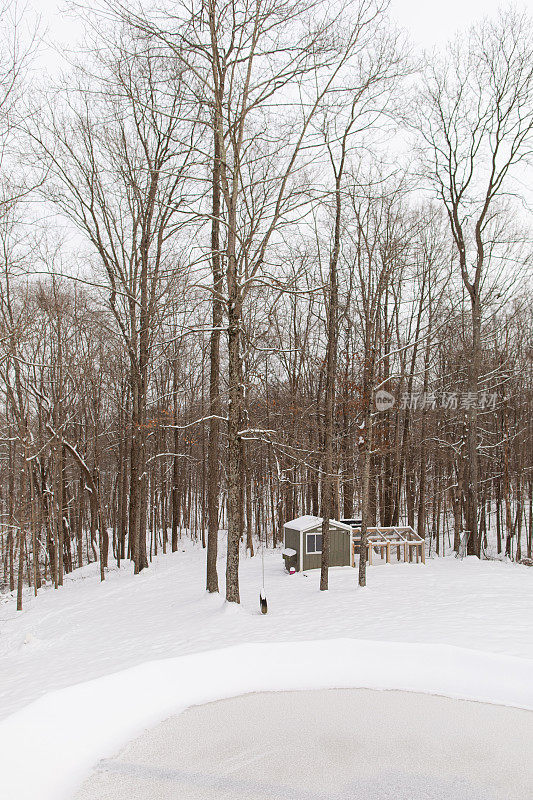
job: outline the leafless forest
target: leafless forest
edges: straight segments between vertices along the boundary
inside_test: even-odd
[[[360,0],[332,5],[321,0],[146,0],[142,4],[100,0],[87,18],[84,44],[66,57],[70,66],[54,78],[39,68],[42,33],[21,7],[7,1],[0,12],[1,275],[0,282],[0,584],[23,600],[23,586],[62,585],[66,572],[99,561],[102,581],[111,560],[130,560],[138,573],[159,553],[178,550],[182,536],[192,537],[206,548],[206,587],[218,592],[217,547],[223,542],[226,553],[226,599],[239,603],[239,554],[282,541],[284,521],[308,512],[324,518],[321,589],[328,586],[327,520],[361,515],[363,526],[409,524],[425,537],[427,553],[444,556],[467,539],[471,556],[533,558],[533,344],[530,162],[533,144],[533,28],[529,17],[511,9],[464,32],[441,53],[421,54],[388,19],[386,1]],[[361,557],[358,582],[365,584],[365,562]]]

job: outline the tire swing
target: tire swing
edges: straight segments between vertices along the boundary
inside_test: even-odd
[[[266,596],[265,587],[265,582],[264,559],[264,544],[262,539],[260,537],[261,545],[262,574],[262,588],[260,592],[260,608],[261,614],[267,614],[268,610],[267,600]]]

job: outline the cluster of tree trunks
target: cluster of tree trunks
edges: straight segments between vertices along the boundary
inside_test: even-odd
[[[0,60],[0,151],[30,166],[22,187],[4,169],[0,207],[0,407],[2,446],[0,546],[4,585],[22,600],[25,581],[37,592],[44,579],[61,587],[66,572],[98,559],[102,581],[112,553],[118,564],[129,558],[138,574],[160,550],[178,551],[183,534],[206,547],[206,589],[219,592],[219,531],[226,531],[225,592],[229,602],[239,602],[239,561],[242,550],[253,556],[255,537],[274,547],[282,540],[284,521],[305,512],[323,516],[321,589],[328,589],[328,520],[361,514],[363,541],[358,583],[366,583],[365,532],[369,525],[411,524],[439,556],[464,544],[471,555],[502,553],[518,560],[532,555],[532,295],[523,277],[531,263],[528,232],[514,223],[508,193],[533,140],[532,22],[512,9],[484,22],[426,65],[405,112],[405,76],[413,71],[401,39],[387,21],[385,3],[362,0],[333,8],[320,0],[265,3],[209,0],[197,7],[136,12],[117,0],[106,0],[103,20],[96,11],[85,59],[51,98],[40,97],[39,112],[23,114],[24,52],[14,44]],[[36,199],[75,231],[77,268],[62,265],[72,259],[72,243],[57,246],[57,228],[28,233],[27,198]],[[387,163],[382,144],[384,126],[389,134],[410,127],[416,138],[419,162],[415,175]],[[0,20],[9,41],[17,26],[4,8]],[[375,403],[380,391],[391,399],[387,409]],[[431,201],[416,202],[417,194],[432,190]]]

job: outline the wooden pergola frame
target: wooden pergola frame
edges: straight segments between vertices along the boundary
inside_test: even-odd
[[[401,553],[403,549],[404,562],[411,562],[413,558],[413,547],[416,553],[416,563],[420,562],[425,563],[425,540],[410,526],[392,526],[388,527],[367,527],[367,564],[372,565],[372,552],[374,548],[380,548],[382,559],[385,555],[387,564],[391,562],[391,547],[395,547],[397,551],[397,560],[401,562]],[[361,527],[352,527],[351,563],[353,568],[355,565],[355,547],[361,543]]]

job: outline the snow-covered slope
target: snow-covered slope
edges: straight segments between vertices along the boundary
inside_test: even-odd
[[[72,573],[61,590],[44,589],[36,600],[28,593],[23,612],[16,612],[14,598],[3,598],[0,607],[0,716],[6,716],[44,693],[149,661],[250,642],[273,642],[340,638],[446,644],[533,659],[533,569],[505,563],[451,558],[429,561],[425,566],[404,564],[379,565],[369,568],[367,589],[356,588],[356,571],[348,567],[331,569],[329,592],[318,591],[319,575],[317,571],[290,576],[284,572],[280,552],[265,551],[265,571],[269,614],[260,615],[261,557],[241,561],[241,607],[227,606],[222,596],[207,596],[204,590],[205,551],[187,542],[179,552],[160,557],[142,574],[133,577],[130,563],[119,570],[111,569],[103,586],[99,583],[96,564]],[[222,590],[224,582],[224,563],[221,555],[219,574]]]

